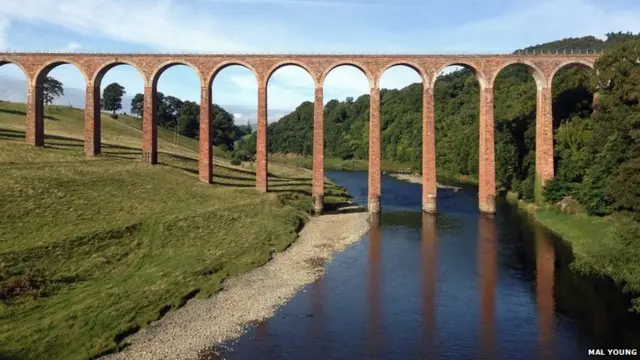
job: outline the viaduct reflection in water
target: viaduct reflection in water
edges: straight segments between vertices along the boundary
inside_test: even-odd
[[[538,338],[541,357],[547,359],[555,355],[553,343],[555,328],[555,299],[554,294],[555,272],[555,253],[554,246],[546,231],[537,226],[534,231],[535,235],[536,261],[536,292],[538,316]]]
[[[478,264],[478,269],[480,288],[480,305],[481,309],[480,326],[480,341],[481,355],[487,358],[495,358],[495,294],[497,263],[497,237],[494,217],[490,215],[481,215],[478,219],[478,238],[477,242]]]
[[[436,306],[437,266],[437,216],[432,214],[422,213],[421,249],[422,269],[422,298],[423,312],[422,321],[424,352],[427,357],[437,357],[438,353],[437,315]]]
[[[381,301],[380,297],[381,293],[380,269],[381,265],[381,219],[379,213],[372,213],[370,217],[369,244],[368,253],[367,278],[367,297],[366,299],[368,306],[366,318],[367,328],[366,344],[368,353],[375,358],[379,358],[382,350],[383,334],[381,319]]]

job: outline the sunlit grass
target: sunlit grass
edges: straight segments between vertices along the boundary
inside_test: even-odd
[[[190,295],[209,296],[220,288],[220,281],[266,263],[273,251],[281,251],[293,242],[311,210],[311,172],[283,165],[269,165],[271,193],[261,194],[255,191],[255,175],[250,166],[242,169],[216,160],[213,186],[198,182],[197,140],[180,137],[177,146],[171,143],[174,133],[159,128],[160,166],[141,164],[139,120],[123,116],[117,120],[102,116],[103,155],[87,160],[83,153],[84,114],[81,110],[59,107],[47,108],[45,148],[35,148],[24,144],[24,104],[0,103],[0,287],[0,358],[49,359],[82,359],[115,348],[122,336],[159,317],[170,308],[182,305]],[[333,184],[326,183],[326,202],[342,202],[346,200],[345,192]]]

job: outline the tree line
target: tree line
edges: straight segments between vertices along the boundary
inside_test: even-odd
[[[198,139],[199,133],[200,105],[192,101],[185,101],[173,96],[166,96],[161,92],[157,92],[157,125],[172,130],[176,130],[180,135]],[[213,126],[213,145],[227,151],[233,151],[235,142],[242,137],[253,132],[248,124],[239,126],[235,125],[233,115],[216,104],[212,104],[211,111]],[[125,87],[115,82],[106,86],[102,93],[100,101],[100,108],[104,111],[109,111],[112,118],[118,118],[118,112],[123,108],[122,99],[126,92]],[[43,101],[45,105],[51,105],[56,98],[64,95],[64,88],[62,82],[48,75],[43,82]],[[138,92],[131,101],[131,113],[141,119],[143,113],[144,95]]]
[[[578,199],[591,214],[605,215],[615,211],[640,212],[640,157],[638,145],[640,113],[638,102],[640,95],[640,36],[629,33],[609,33],[604,41],[593,37],[573,38],[527,48],[533,50],[563,48],[604,49],[605,53],[597,62],[595,71],[574,67],[563,68],[553,80],[554,158],[556,178],[543,189],[536,189],[535,160],[536,83],[524,66],[511,65],[500,73],[495,83],[495,150],[497,187],[501,192],[511,191],[530,201],[538,190],[552,201],[558,201],[568,194]],[[438,175],[446,177],[465,176],[478,179],[479,85],[472,71],[464,69],[439,76],[434,88],[436,125],[436,160]],[[381,150],[383,158],[408,164],[416,171],[421,171],[422,134],[422,84],[417,83],[398,90],[381,89]],[[369,94],[354,99],[331,100],[324,107],[325,156],[346,159],[368,159]],[[268,126],[268,152],[273,153],[289,153],[312,156],[313,102],[304,102],[291,113]],[[255,154],[255,134],[241,140],[238,146],[243,157]],[[594,95],[597,91],[598,95],[594,106]]]

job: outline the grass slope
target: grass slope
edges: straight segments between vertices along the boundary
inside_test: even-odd
[[[123,337],[185,302],[190,296],[208,296],[216,292],[224,279],[260,266],[269,260],[273,251],[281,251],[292,243],[311,209],[311,172],[283,166],[270,166],[270,194],[259,194],[254,190],[255,174],[249,170],[216,161],[214,186],[200,183],[197,177],[197,140],[181,138],[178,146],[171,144],[173,133],[159,128],[160,166],[150,166],[130,159],[141,158],[139,120],[123,116],[117,121],[105,116],[102,120],[104,155],[91,160],[84,159],[82,138],[84,117],[81,110],[59,107],[47,108],[45,148],[33,148],[24,143],[24,104],[0,103],[0,269],[0,358],[33,359],[84,359],[116,348]],[[326,202],[344,202],[347,196],[342,189],[328,182]]]

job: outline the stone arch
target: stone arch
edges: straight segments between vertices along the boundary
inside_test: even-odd
[[[321,77],[318,85],[323,86],[327,76],[333,70],[338,67],[343,66],[351,66],[356,68],[364,74],[367,79],[369,83],[369,87],[371,88],[377,85],[372,75],[365,66],[355,61],[349,60],[341,60],[334,63],[328,67],[323,73]]]
[[[22,72],[28,84],[30,83],[30,78],[29,74],[23,66],[22,64],[21,64],[17,61],[11,59],[5,58],[0,58],[0,68],[4,65],[12,64],[17,66]]]
[[[462,60],[464,61],[454,61],[448,62],[437,68],[432,77],[430,84],[431,88],[433,88],[438,77],[447,67],[454,66],[460,66],[471,70],[474,74],[481,88],[486,88],[489,83],[487,82],[485,74],[481,71],[479,66],[473,62]]]
[[[279,69],[286,66],[291,65],[301,68],[307,72],[312,79],[314,83],[314,87],[318,86],[316,74],[309,68],[309,66],[302,62],[295,60],[286,60],[277,63],[268,70],[265,79],[264,85],[267,86],[270,79],[275,72]]]
[[[41,84],[45,76],[49,74],[53,69],[61,65],[66,65],[64,64],[72,65],[77,68],[84,77],[85,81],[85,86],[91,82],[84,68],[79,64],[75,61],[63,58],[52,60],[46,63],[37,70],[32,80],[35,86]]]
[[[122,65],[129,65],[136,69],[140,76],[143,80],[145,86],[149,86],[148,78],[138,65],[131,61],[127,60],[115,59],[103,64],[97,69],[92,78],[92,84],[96,85],[96,86],[100,84],[104,76],[109,71],[115,67]]]
[[[553,79],[558,71],[567,66],[576,65],[587,70],[594,70],[594,64],[585,60],[579,59],[573,59],[569,60],[563,62],[554,68],[550,75],[549,74],[548,85],[551,87],[553,84]]]
[[[375,86],[380,89],[380,81],[383,74],[388,70],[394,67],[405,66],[410,68],[417,72],[423,83],[424,84],[429,84],[428,77],[427,73],[423,67],[411,61],[398,60],[390,63],[381,68],[380,72],[377,77]]]
[[[201,87],[205,84],[201,73],[198,67],[185,60],[181,60],[177,59],[178,60],[171,60],[164,63],[157,67],[153,72],[149,80],[150,80],[149,84],[154,88],[157,88],[157,83],[160,77],[165,71],[174,66],[179,65],[184,65],[189,67],[193,69],[198,77]]]
[[[496,69],[492,75],[491,81],[489,84],[492,88],[494,84],[501,71],[510,66],[515,64],[519,64],[524,65],[533,76],[537,86],[538,90],[544,87],[549,85],[543,71],[539,67],[533,63],[527,60],[511,60],[503,63]]]
[[[246,62],[241,60],[229,60],[221,63],[216,66],[207,76],[207,85],[210,90],[215,79],[221,71],[228,67],[233,66],[240,66],[245,68],[251,71],[256,79],[257,83],[259,84],[261,79],[259,78],[259,74],[253,66]]]

